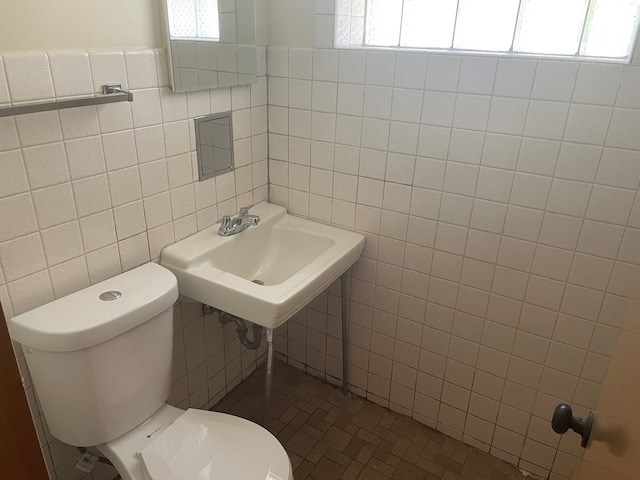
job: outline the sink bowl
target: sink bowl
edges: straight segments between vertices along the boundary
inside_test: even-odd
[[[364,247],[364,237],[359,234],[289,215],[284,208],[264,202],[253,207],[249,213],[260,216],[260,223],[230,237],[219,236],[215,225],[165,248],[162,253],[160,263],[174,273],[178,280],[180,294],[268,328],[275,328],[282,324],[332,283],[358,259]]]

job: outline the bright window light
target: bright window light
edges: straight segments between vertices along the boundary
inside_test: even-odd
[[[437,49],[569,56],[629,60],[638,28],[640,0],[340,0],[336,0],[335,47],[396,47],[422,49]]]
[[[218,0],[167,0],[167,10],[169,22],[170,38],[195,38],[215,40],[219,40]]]

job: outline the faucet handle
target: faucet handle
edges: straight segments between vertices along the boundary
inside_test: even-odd
[[[253,203],[252,205],[244,207],[241,207],[239,211],[239,216],[244,216],[248,215],[249,211],[254,205]]]
[[[231,219],[229,215],[225,215],[219,219],[215,224],[221,224],[221,229],[229,228],[231,223]]]

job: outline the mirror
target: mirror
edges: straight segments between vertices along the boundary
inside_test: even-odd
[[[196,143],[199,179],[201,181],[232,171],[234,167],[233,136],[231,112],[226,112],[198,117],[194,118],[196,137]]]
[[[254,0],[165,0],[166,25],[169,42],[169,68],[173,92],[186,92],[190,91],[249,84],[257,82],[257,52],[255,42],[255,21]]]

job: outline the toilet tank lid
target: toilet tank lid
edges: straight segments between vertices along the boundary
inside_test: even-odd
[[[171,307],[178,297],[177,279],[171,272],[163,267],[154,263],[149,263],[126,272],[17,316],[9,320],[8,324],[11,337],[16,341],[31,349],[53,352],[68,352],[90,347],[111,339],[147,321]],[[100,299],[101,294],[106,293],[107,300]],[[121,296],[114,294],[110,292],[120,292]]]

